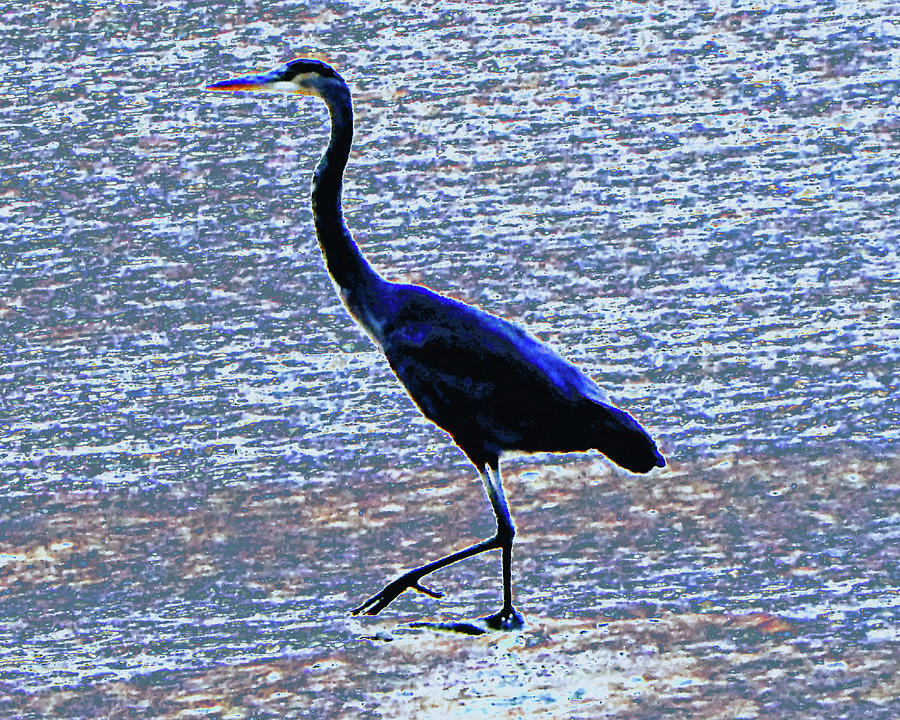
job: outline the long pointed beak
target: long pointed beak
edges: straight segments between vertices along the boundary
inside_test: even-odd
[[[247,91],[262,91],[270,88],[272,84],[279,81],[283,76],[283,72],[280,68],[263,74],[246,76],[217,82],[205,87],[206,90],[224,92]]]

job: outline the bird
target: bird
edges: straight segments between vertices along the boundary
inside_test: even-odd
[[[500,549],[503,604],[497,613],[480,618],[490,630],[515,630],[524,627],[524,617],[512,603],[512,549],[516,532],[502,484],[499,466],[501,454],[508,451],[557,453],[597,450],[618,466],[639,474],[667,465],[654,440],[632,415],[616,406],[591,377],[520,326],[484,310],[419,285],[388,281],[368,263],[345,223],[342,210],[342,185],[354,133],[353,106],[349,86],[333,67],[319,59],[299,58],[262,74],[247,75],[213,83],[205,88],[217,92],[283,92],[320,98],[330,114],[330,140],[312,176],[311,202],[316,236],[327,269],[347,310],[384,354],[391,369],[424,416],[448,433],[479,473],[496,520],[496,531],[491,537],[407,571],[350,611],[354,615],[377,615],[408,589],[439,599],[443,594],[421,583],[424,576],[478,554]]]

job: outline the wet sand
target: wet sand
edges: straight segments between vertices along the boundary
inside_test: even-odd
[[[438,484],[432,470],[415,475],[352,480],[339,492],[312,485],[238,483],[215,487],[87,490],[22,496],[16,513],[3,521],[1,588],[8,643],[18,648],[1,672],[3,717],[213,717],[490,717],[893,718],[900,712],[897,652],[897,459],[736,458],[672,466],[659,476],[639,477],[617,472],[599,459],[572,455],[556,466],[523,459],[507,464],[507,484],[519,531],[514,574],[517,601],[528,622],[521,632],[469,635],[415,623],[469,622],[496,609],[499,586],[495,557],[446,569],[430,579],[447,596],[439,600],[408,594],[375,618],[351,618],[347,610],[405,567],[490,533],[490,513],[473,479]]]

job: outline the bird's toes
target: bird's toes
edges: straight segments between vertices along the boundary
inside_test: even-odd
[[[444,594],[421,584],[418,578],[409,573],[388,584],[388,585],[379,592],[368,599],[359,606],[350,611],[355,616],[360,614],[375,615],[385,608],[407,589],[411,589],[434,598],[441,598]]]
[[[481,618],[488,628],[495,630],[516,630],[521,629],[524,625],[524,617],[517,611],[513,607],[502,609],[498,612],[492,615]]]
[[[368,600],[367,601],[351,610],[351,615],[356,616],[364,612],[370,603]]]
[[[382,593],[379,593],[369,598],[357,607],[351,610],[351,614],[355,616],[362,614],[373,615],[377,614],[389,604],[383,600]]]
[[[444,596],[442,592],[433,590],[422,585],[418,581],[411,586],[412,589],[436,599]]]

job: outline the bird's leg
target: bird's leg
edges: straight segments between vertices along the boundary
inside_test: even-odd
[[[494,536],[464,549],[427,564],[408,571],[351,611],[353,615],[365,614],[372,615],[377,614],[392,602],[407,589],[412,589],[436,598],[441,597],[442,593],[436,592],[425,587],[420,584],[421,578],[446,566],[484,552],[501,547],[500,537]]]
[[[502,485],[499,470],[499,463],[496,461],[487,465],[482,476],[486,490],[497,520],[497,539],[500,540],[503,590],[503,604],[500,611],[492,615],[482,618],[490,628],[507,630],[521,628],[524,624],[524,617],[512,606],[511,560],[513,542],[515,535],[515,527],[510,515]]]
[[[427,575],[449,565],[493,549],[502,549],[503,590],[503,606],[499,612],[484,619],[487,625],[495,629],[513,629],[521,627],[524,623],[522,616],[513,608],[511,600],[511,551],[515,530],[501,485],[497,462],[484,466],[480,472],[487,494],[497,519],[497,531],[495,535],[469,547],[408,571],[351,611],[353,615],[365,614],[376,615],[407,589],[412,589],[436,598],[442,595],[421,585],[420,580]]]

